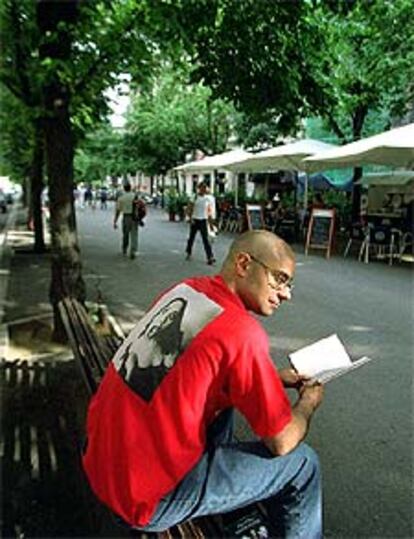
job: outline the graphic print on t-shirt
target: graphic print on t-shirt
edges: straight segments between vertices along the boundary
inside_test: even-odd
[[[210,322],[222,312],[223,308],[203,294],[197,292],[188,285],[180,284],[162,297],[144,316],[133,330],[115,355],[113,362],[114,366],[124,380],[140,397],[149,402],[165,376],[194,337]]]

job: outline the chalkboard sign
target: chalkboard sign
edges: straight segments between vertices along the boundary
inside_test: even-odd
[[[247,225],[249,230],[257,230],[265,228],[264,223],[263,211],[261,206],[259,205],[246,204],[246,211]]]
[[[326,258],[329,258],[332,244],[335,215],[335,209],[313,209],[310,218],[306,241],[305,253],[307,256],[309,248],[320,249],[326,249]]]

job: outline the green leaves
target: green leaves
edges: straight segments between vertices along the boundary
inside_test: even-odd
[[[356,0],[343,11],[331,10],[325,3],[321,3],[321,7],[314,15],[323,26],[327,45],[324,55],[324,62],[315,66],[315,73],[322,86],[327,99],[324,106],[320,107],[319,112],[329,118],[336,118],[337,128],[345,134],[347,130],[346,125],[355,124],[350,139],[357,138],[363,134],[363,125],[369,111],[388,109],[390,114],[401,113],[412,97],[410,90],[414,76],[414,24],[411,0],[378,0],[371,2]]]
[[[224,101],[211,99],[211,90],[200,84],[190,85],[184,73],[172,69],[165,65],[162,75],[155,79],[152,87],[145,93],[137,93],[133,100],[126,125],[128,145],[127,152],[135,162],[137,168],[151,174],[162,173],[185,160],[185,154],[200,148],[206,153],[216,153],[225,149],[231,132],[230,127],[233,121],[234,111],[233,107]]]
[[[0,127],[1,131],[0,144],[0,175],[10,176],[19,183],[23,183],[30,171],[34,141],[34,130],[29,111],[21,105],[17,98],[6,89],[0,86]]]
[[[55,27],[47,19],[39,29],[36,13],[39,3],[31,0],[3,0],[0,7],[2,54],[0,61],[0,81],[32,111],[31,119],[46,116],[41,91],[48,84],[60,85],[69,104],[72,124],[79,140],[109,113],[104,91],[115,85],[121,73],[129,73],[138,96],[130,114],[122,161],[130,167],[141,166],[152,172],[164,171],[183,159],[185,154],[197,148],[209,154],[224,150],[237,116],[231,103],[244,113],[243,138],[251,146],[275,141],[279,135],[296,133],[304,116],[324,115],[338,136],[350,138],[363,134],[365,121],[373,110],[389,111],[384,118],[394,114],[403,114],[414,97],[414,19],[412,15],[412,0],[304,0],[300,2],[271,2],[264,0],[102,0],[91,2],[67,1],[68,17],[60,20]],[[55,2],[42,2],[53,16],[56,9]],[[52,54],[64,39],[65,55]]]
[[[316,30],[310,27],[304,18],[307,8],[306,4],[299,2],[277,2],[241,0],[228,0],[219,2],[216,15],[207,28],[199,28],[193,34],[195,52],[193,57],[197,64],[194,76],[212,87],[214,96],[226,97],[234,102],[239,109],[252,116],[259,117],[265,113],[279,119],[280,124],[285,131],[294,128],[306,103],[306,91],[301,74],[307,67],[301,44],[308,32]],[[306,42],[311,43],[311,35]]]
[[[82,182],[93,183],[102,183],[108,175],[115,176],[125,174],[130,171],[123,155],[123,136],[117,131],[113,129],[108,125],[103,125],[92,134],[88,135],[77,150],[75,158],[75,179],[76,183]]]

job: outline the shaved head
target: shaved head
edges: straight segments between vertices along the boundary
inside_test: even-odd
[[[273,262],[277,264],[287,259],[294,260],[295,256],[290,246],[282,239],[273,233],[265,230],[252,230],[241,234],[232,244],[223,265],[223,269],[233,264],[238,254],[242,252],[247,252],[269,263]]]
[[[282,239],[270,231],[262,230],[252,230],[242,234],[233,242],[221,270],[220,275],[228,286],[241,300],[247,309],[260,315],[269,316],[280,306],[283,301],[289,300],[291,296],[291,289],[283,283],[291,283],[295,269],[295,256],[290,246]]]

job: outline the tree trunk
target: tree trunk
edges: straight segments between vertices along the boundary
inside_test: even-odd
[[[35,127],[35,142],[32,161],[32,166],[30,178],[30,222],[33,221],[34,233],[34,252],[39,253],[44,253],[46,249],[44,239],[44,234],[42,204],[41,198],[44,185],[43,180],[44,150],[43,132],[39,123],[37,123]]]
[[[58,78],[57,72],[53,72],[45,81],[42,91],[46,114],[44,120],[45,150],[49,189],[51,241],[51,281],[49,295],[54,310],[55,338],[64,339],[64,333],[57,306],[58,302],[65,296],[72,296],[84,303],[86,295],[85,284],[82,277],[80,251],[77,237],[73,193],[73,171],[74,145],[70,117],[70,93],[64,82]],[[72,39],[69,26],[76,23],[78,14],[78,2],[74,0],[63,2],[50,2],[46,0],[40,0],[37,4],[37,19],[40,31],[44,36],[44,44],[40,50],[40,56],[62,62],[70,60]],[[51,32],[55,35],[55,39],[50,39]]]
[[[81,303],[85,301],[86,294],[85,285],[82,277],[80,252],[77,235],[73,195],[73,145],[69,114],[65,106],[55,118],[48,118],[45,123],[46,155],[49,184],[50,217],[51,239],[51,281],[49,294],[55,315],[55,336],[60,340],[63,336],[63,330],[57,307],[58,302],[65,296],[76,297]]]
[[[30,174],[27,176],[25,176],[22,186],[23,191],[22,196],[23,205],[26,209],[28,207],[30,211],[30,193],[31,189]]]
[[[164,209],[165,205],[165,177],[166,176],[162,175],[161,184],[162,185],[161,190],[161,208]]]
[[[354,169],[352,181],[353,185],[352,194],[352,208],[351,212],[352,216],[352,222],[358,223],[361,219],[361,193],[362,195],[361,185],[355,183],[362,177],[363,170],[362,167],[355,167]]]
[[[359,222],[361,218],[361,186],[355,183],[362,177],[363,171],[363,167],[355,167],[354,169],[352,183],[353,181],[352,209],[352,222]],[[355,141],[360,139],[364,122],[368,112],[368,108],[364,105],[360,105],[355,112],[352,119],[353,123],[353,140]]]
[[[47,166],[49,181],[50,216],[51,228],[52,254],[52,275],[51,298],[53,303],[68,295],[84,300],[84,286],[80,271],[81,267],[80,254],[77,236],[73,192],[73,145],[69,114],[67,110],[62,110],[60,115],[45,121],[45,131]]]

